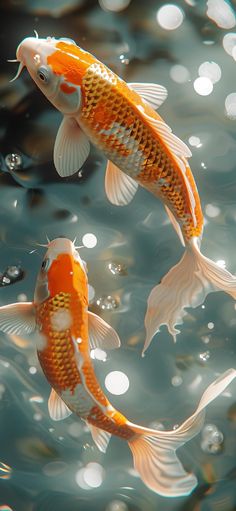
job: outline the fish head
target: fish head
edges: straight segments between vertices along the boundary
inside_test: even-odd
[[[83,77],[89,67],[96,59],[87,52],[78,47],[74,41],[66,38],[56,39],[53,37],[42,38],[36,37],[27,37],[19,44],[16,54],[17,59],[20,63],[20,69],[26,67],[31,77],[39,88],[47,98],[61,113],[66,114],[74,115],[78,114],[83,102],[83,94],[81,89]]]
[[[43,259],[37,279],[34,298],[34,302],[38,304],[61,293],[65,293],[70,295],[76,293],[82,294],[86,304],[88,291],[87,277],[85,263],[84,263],[75,247],[74,243],[69,239],[60,237],[53,240],[48,243],[46,253]]]

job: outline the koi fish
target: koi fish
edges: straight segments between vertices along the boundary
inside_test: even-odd
[[[186,307],[196,307],[202,303],[209,292],[223,290],[236,299],[236,277],[203,255],[200,250],[201,239],[203,230],[203,216],[197,188],[187,159],[192,155],[187,145],[174,135],[171,129],[155,110],[162,104],[168,93],[162,85],[135,83],[126,83],[93,56],[76,45],[74,41],[62,38],[58,40],[50,37],[43,39],[33,37],[24,39],[17,48],[16,56],[20,64],[16,78],[25,65],[34,82],[51,102],[64,116],[56,138],[54,149],[54,161],[58,174],[63,177],[70,176],[82,166],[89,154],[90,140],[108,159],[105,180],[105,188],[108,199],[115,205],[124,206],[130,202],[140,185],[162,200],[168,215],[185,249],[184,255],[178,264],[171,268],[159,284],[152,289],[148,299],[145,319],[146,335],[143,354],[162,325],[166,325],[174,340],[179,331],[175,326],[182,323]]]
[[[61,420],[73,413],[85,420],[90,429],[94,442],[101,451],[105,453],[111,434],[115,435],[127,441],[133,455],[135,468],[146,485],[152,490],[163,496],[177,496],[189,494],[198,483],[194,475],[186,472],[176,455],[176,449],[195,436],[202,428],[204,417],[204,410],[209,403],[219,395],[236,376],[236,372],[233,368],[225,372],[210,385],[204,393],[194,414],[175,430],[167,431],[160,431],[139,426],[131,422],[112,406],[103,392],[96,377],[90,355],[90,348],[110,349],[119,347],[120,341],[114,329],[98,316],[88,311],[88,284],[85,266],[72,242],[64,238],[57,238],[49,243],[37,280],[33,302],[17,303],[0,307],[0,330],[8,334],[19,335],[28,334],[36,330],[40,340],[38,344],[38,357],[43,371],[52,389],[48,403],[50,417],[55,420]]]

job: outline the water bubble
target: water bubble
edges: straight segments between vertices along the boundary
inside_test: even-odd
[[[231,119],[236,119],[236,93],[231,93],[226,97],[225,102],[226,115]]]
[[[172,385],[176,387],[181,385],[183,381],[182,377],[178,375],[175,375],[171,380]]]
[[[12,471],[11,467],[6,464],[2,462],[0,462],[0,479],[9,479],[11,476]]]
[[[78,422],[72,422],[68,427],[68,433],[74,438],[78,438],[83,435],[84,432],[83,429],[82,425]]]
[[[111,501],[106,508],[105,511],[128,511],[128,508],[125,502],[118,500],[113,500],[115,501]]]
[[[35,421],[41,421],[42,419],[43,418],[41,413],[36,412],[33,417]]]
[[[33,375],[37,373],[37,368],[35,366],[31,366],[29,369],[29,373]]]
[[[92,233],[87,233],[83,236],[82,241],[83,245],[87,248],[94,248],[97,244],[97,237]]]
[[[27,301],[27,295],[24,293],[20,293],[17,297],[17,299],[19,302],[23,302]]]
[[[113,310],[117,308],[118,306],[118,302],[115,298],[110,295],[107,296],[103,295],[96,300],[96,303],[99,308],[103,310]]]
[[[156,15],[157,21],[162,28],[168,30],[174,30],[178,28],[182,23],[184,18],[184,14],[182,10],[177,6],[174,4],[165,4],[158,10]]]
[[[195,91],[200,95],[205,96],[210,95],[213,90],[213,86],[212,82],[209,78],[202,76],[204,77],[198,77],[193,83]]]
[[[110,262],[108,266],[108,267],[112,274],[117,275],[123,276],[127,275],[127,269],[125,265],[120,263],[114,262]]]
[[[209,322],[207,326],[208,326],[208,329],[212,330],[214,327],[214,323],[213,322]]]
[[[13,153],[12,154],[8,154],[5,158],[5,163],[9,170],[16,170],[22,167],[22,158],[20,155]]]
[[[233,28],[235,26],[236,22],[235,14],[228,1],[222,0],[207,0],[207,16],[215,22],[220,28],[229,29]]]
[[[202,450],[205,452],[213,454],[219,453],[222,450],[223,446],[224,437],[222,432],[218,429],[216,425],[212,424],[206,424],[202,430],[201,437],[202,437],[201,446]]]
[[[99,464],[94,462],[90,462],[83,468],[79,470],[76,474],[75,479],[78,485],[83,489],[88,490],[92,488],[98,488],[102,484],[104,477],[105,473],[103,467]]]
[[[207,204],[205,208],[206,215],[211,218],[215,218],[215,217],[219,216],[220,212],[220,208],[211,204]]]
[[[111,394],[116,395],[121,395],[125,393],[126,393],[129,388],[129,380],[126,374],[120,371],[113,371],[109,373],[108,373],[105,379],[105,385],[107,389]]]
[[[170,76],[173,81],[180,84],[188,82],[190,79],[190,74],[187,68],[181,65],[175,65],[171,67],[170,72]]]
[[[190,136],[188,140],[190,145],[194,147],[197,147],[198,148],[202,146],[201,142],[199,137],[195,136]]]
[[[207,351],[199,354],[199,359],[203,362],[207,362],[209,360],[210,356],[210,351]]]
[[[90,356],[93,360],[94,359],[105,362],[107,359],[107,353],[103,350],[99,348],[95,348],[90,351]]]
[[[205,62],[200,65],[198,72],[199,72],[199,76],[209,78],[213,84],[218,82],[221,78],[222,73],[221,70],[220,66],[216,63],[212,61],[213,62]]]
[[[228,54],[232,56],[234,48],[236,48],[236,33],[227,33],[223,38],[223,46],[225,50]]]
[[[225,269],[226,268],[226,264],[225,260],[217,260],[216,263],[218,266]]]
[[[23,279],[23,278],[25,274],[22,268],[18,265],[10,265],[12,266],[8,266],[4,272],[0,274],[0,287],[3,286],[9,285]]]
[[[121,11],[128,7],[131,1],[132,0],[99,0],[100,7],[104,9],[104,10],[117,12]]]
[[[40,404],[44,402],[44,400],[42,396],[38,395],[33,395],[35,396],[31,396],[29,399],[29,402],[37,403],[41,403]]]

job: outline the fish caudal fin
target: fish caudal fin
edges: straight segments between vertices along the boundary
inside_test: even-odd
[[[150,344],[153,337],[159,330],[161,325],[166,325],[170,333],[176,342],[176,336],[179,332],[175,325],[182,323],[185,312],[185,307],[196,307],[203,303],[209,292],[220,290],[227,292],[236,300],[236,277],[225,269],[219,266],[214,262],[201,254],[197,244],[197,240],[193,239],[187,247],[185,252],[180,262],[176,265],[165,275],[160,284],[154,287],[151,292],[148,299],[146,317],[145,315],[146,338],[143,350],[143,355]]]
[[[176,449],[197,435],[201,429],[204,421],[205,413],[205,407],[220,394],[221,394],[230,383],[236,376],[236,370],[229,369],[210,385],[203,394],[196,411],[177,429],[169,431],[159,431],[141,427],[129,423],[130,427],[136,433],[135,437],[128,442],[134,458],[134,466],[145,484],[153,491],[163,496],[170,497],[184,496],[190,494],[197,484],[197,478],[192,474],[186,472],[176,454]]]

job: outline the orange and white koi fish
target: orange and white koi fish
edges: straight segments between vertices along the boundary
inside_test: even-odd
[[[203,216],[197,188],[187,160],[191,155],[189,147],[173,134],[171,129],[155,110],[162,104],[167,95],[166,89],[160,85],[135,83],[127,84],[92,55],[78,47],[71,39],[42,38],[25,38],[18,47],[16,55],[20,65],[16,78],[25,65],[36,84],[55,107],[63,113],[64,117],[56,138],[54,149],[54,161],[56,169],[61,176],[70,176],[82,166],[89,153],[90,141],[101,150],[108,159],[105,181],[105,188],[108,199],[115,205],[126,205],[131,201],[139,184],[162,200],[171,221],[186,251],[180,262],[165,275],[160,284],[153,288],[148,299],[145,321],[147,335],[143,351],[147,349],[153,337],[159,330],[161,325],[166,324],[175,341],[177,332],[176,324],[181,324],[185,314],[184,307],[195,307],[201,304],[210,291],[223,290],[236,299],[236,277],[203,255],[200,250],[200,246],[203,229]]]
[[[88,311],[88,283],[84,264],[71,240],[58,238],[49,243],[37,280],[33,302],[11,304],[0,308],[0,330],[9,334],[21,335],[36,330],[40,338],[38,349],[38,357],[45,376],[52,388],[48,404],[50,417],[55,420],[63,419],[73,413],[85,420],[91,431],[92,436],[100,451],[105,451],[111,435],[113,434],[127,441],[133,455],[135,467],[144,483],[154,491],[164,496],[177,496],[189,494],[197,484],[196,476],[186,472],[176,455],[176,449],[196,435],[203,425],[205,407],[222,392],[236,376],[236,370],[232,369],[228,370],[209,386],[204,393],[194,414],[175,430],[167,431],[160,431],[139,426],[131,422],[112,406],[103,392],[95,375],[90,355],[90,348],[98,347],[103,349],[118,348],[120,344],[119,337],[113,329],[98,316]]]

